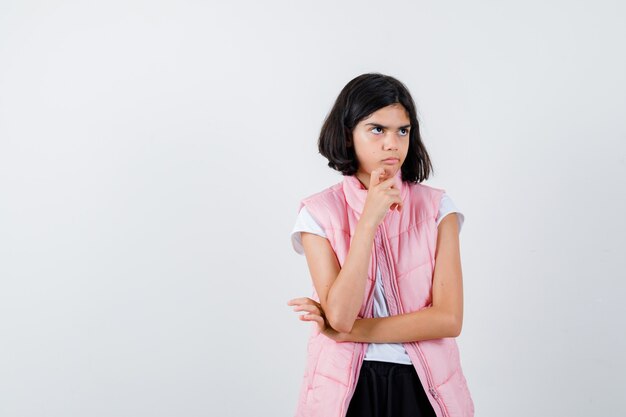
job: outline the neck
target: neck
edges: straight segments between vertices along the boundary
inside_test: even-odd
[[[368,193],[367,184],[368,186],[370,177],[366,172],[365,174],[358,172],[354,175],[344,176],[342,187],[347,202],[358,214],[362,213]],[[400,169],[394,174],[395,186],[401,193],[401,197],[403,201],[407,194],[409,188],[402,182]],[[387,176],[384,180],[391,177]]]

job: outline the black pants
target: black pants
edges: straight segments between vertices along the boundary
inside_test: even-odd
[[[413,365],[369,360],[364,360],[355,391],[349,405],[346,417],[435,417],[436,415],[429,401]]]

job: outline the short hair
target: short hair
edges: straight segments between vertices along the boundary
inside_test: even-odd
[[[409,116],[411,127],[409,131],[409,146],[407,155],[401,168],[403,181],[409,181],[415,183],[425,181],[433,171],[432,163],[421,138],[415,104],[406,86],[394,77],[375,72],[362,74],[349,81],[341,91],[328,115],[324,121],[319,137],[318,144],[319,153],[327,159],[329,167],[340,172],[345,176],[356,174],[359,163],[353,145],[353,130],[358,123],[379,109],[395,103],[401,104],[407,112]]]

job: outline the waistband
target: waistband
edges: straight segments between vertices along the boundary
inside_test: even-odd
[[[363,364],[362,367],[377,375],[382,376],[399,375],[416,373],[415,369],[413,364],[403,364],[390,362],[371,360],[363,360]]]

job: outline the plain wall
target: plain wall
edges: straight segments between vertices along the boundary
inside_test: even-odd
[[[446,190],[466,218],[460,237],[464,287],[464,324],[458,340],[463,368],[479,416],[625,416],[626,358],[625,306],[626,166],[626,8],[621,1],[288,2],[96,1],[0,1],[0,413],[3,417],[164,416],[291,416],[295,410],[311,323],[300,322],[286,300],[311,294],[311,281],[305,258],[294,253],[289,240],[300,199],[342,180],[316,151],[320,126],[342,87],[358,74],[373,71],[395,76],[408,86],[417,104],[423,137],[436,171],[426,183]]]

